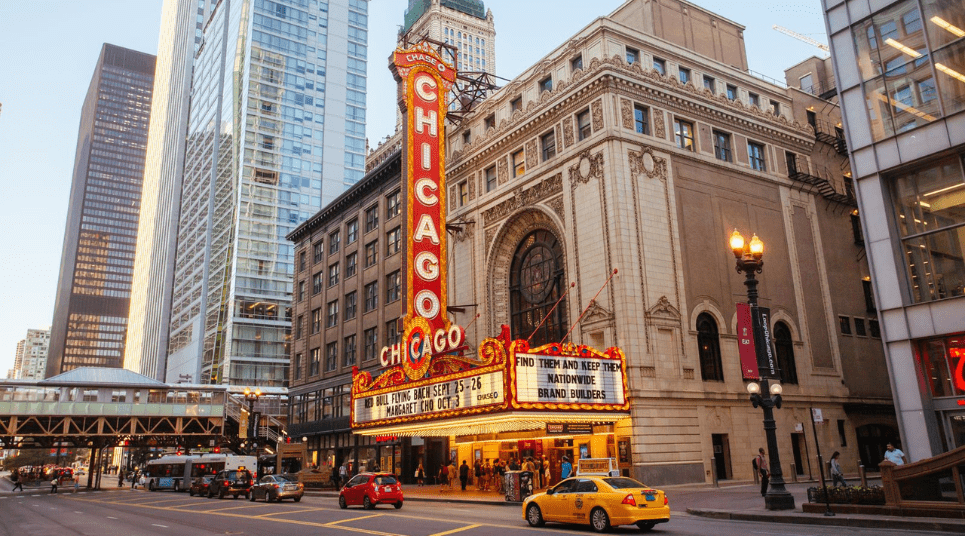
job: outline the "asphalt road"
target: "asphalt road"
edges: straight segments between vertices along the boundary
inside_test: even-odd
[[[240,498],[223,500],[191,497],[184,493],[119,490],[74,494],[62,492],[52,496],[47,488],[33,490],[28,488],[26,493],[0,492],[0,535],[7,536],[117,536],[164,535],[189,536],[218,534],[259,536],[276,535],[344,535],[355,534],[423,536],[517,536],[591,534],[588,527],[549,524],[542,528],[530,528],[523,519],[519,506],[506,506],[410,501],[400,511],[386,505],[370,511],[359,508],[339,509],[335,498],[307,496],[299,503],[253,503]],[[886,531],[881,530],[712,520],[674,511],[670,523],[659,526],[650,533],[657,535],[770,536],[818,536],[942,534],[930,532]],[[613,529],[614,534],[640,533],[634,526]]]

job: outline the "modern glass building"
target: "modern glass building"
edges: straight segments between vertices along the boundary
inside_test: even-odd
[[[78,367],[121,367],[125,343],[131,286],[155,65],[155,56],[104,43],[82,111],[51,336],[46,372],[47,378]]]
[[[367,0],[223,0],[211,9],[194,62],[191,107],[187,128],[168,346],[167,379],[191,376],[201,382],[240,385],[285,386],[289,360],[293,248],[284,237],[298,225],[363,177],[367,44]]]
[[[850,150],[860,214],[898,418],[901,446],[913,462],[965,445],[965,177],[965,7],[960,0],[823,0],[847,142]]]

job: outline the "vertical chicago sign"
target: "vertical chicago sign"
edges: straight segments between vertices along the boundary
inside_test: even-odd
[[[446,352],[461,346],[465,336],[462,329],[450,323],[446,315],[447,289],[445,211],[446,207],[444,123],[447,109],[446,96],[456,78],[455,69],[449,65],[427,44],[423,43],[410,49],[396,51],[394,55],[395,76],[400,85],[404,122],[404,181],[406,193],[405,226],[406,247],[405,268],[407,305],[404,320],[402,344],[382,350],[382,365],[400,365],[411,380],[422,378],[428,370],[432,355]]]

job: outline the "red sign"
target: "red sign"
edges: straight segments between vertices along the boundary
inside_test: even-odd
[[[751,310],[750,306],[745,303],[737,303],[737,323],[739,356],[741,365],[742,377],[746,380],[755,380],[759,379],[758,365],[753,330],[753,324]]]
[[[444,123],[447,109],[446,96],[456,77],[455,69],[449,65],[427,44],[423,43],[411,49],[397,50],[394,56],[397,79],[401,82],[405,116],[404,141],[404,158],[406,193],[406,312],[404,320],[403,345],[399,356],[407,376],[413,380],[423,377],[428,369],[434,349],[434,340],[439,332],[449,334],[450,323],[446,315],[446,256],[445,205],[446,201]]]

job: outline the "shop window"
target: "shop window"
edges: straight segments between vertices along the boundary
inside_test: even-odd
[[[510,273],[510,306],[512,333],[515,339],[532,337],[530,343],[533,347],[562,339],[568,326],[565,302],[556,304],[565,288],[565,269],[562,244],[552,232],[540,229],[530,233],[518,245],[512,261]]]
[[[702,381],[724,381],[722,367],[718,330],[716,322],[710,314],[701,312],[696,321],[698,349]]]
[[[783,322],[777,322],[774,327],[774,339],[775,351],[781,376],[782,383],[787,384],[798,384],[793,344],[789,327]]]
[[[918,342],[916,350],[916,356],[919,374],[924,375],[924,382],[928,387],[932,397],[965,396],[965,367],[962,362],[965,358],[965,333],[956,336],[934,339]]]

